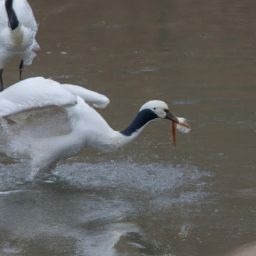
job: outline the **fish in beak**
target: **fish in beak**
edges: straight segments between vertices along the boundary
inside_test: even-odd
[[[187,123],[185,118],[176,117],[171,113],[172,112],[166,111],[166,115],[165,119],[172,121],[171,130],[172,143],[175,147],[176,145],[176,132],[177,128],[180,132],[184,133],[186,133],[190,132],[191,128],[189,124]]]

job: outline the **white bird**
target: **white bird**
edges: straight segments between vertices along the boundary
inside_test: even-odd
[[[169,107],[165,102],[158,100],[152,100],[145,103],[140,109],[133,121],[129,124],[127,128],[120,131],[113,130],[98,112],[90,105],[103,108],[108,105],[109,99],[105,96],[76,85],[62,84],[52,80],[40,77],[36,77],[21,81],[9,87],[0,94],[0,117],[6,118],[18,113],[33,109],[43,108],[53,106],[58,106],[65,109],[71,126],[71,132],[67,134],[52,137],[46,140],[40,139],[36,144],[39,150],[46,152],[37,162],[37,166],[48,165],[64,157],[78,153],[84,147],[92,147],[104,151],[114,150],[134,140],[142,130],[149,122],[158,118],[163,119],[167,119],[176,123],[185,122],[181,118],[177,118],[169,111]]]
[[[2,74],[5,66],[12,57],[16,56],[21,59],[19,67],[20,77],[21,81],[23,68],[25,66],[31,65],[33,60],[36,55],[35,51],[40,49],[39,45],[35,38],[38,28],[33,12],[27,0],[0,0],[0,92],[4,89]]]

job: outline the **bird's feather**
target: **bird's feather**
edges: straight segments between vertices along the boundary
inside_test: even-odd
[[[36,35],[36,33],[38,29],[38,25],[35,19],[32,9],[26,0],[14,0],[13,3],[13,8],[15,12],[20,23],[27,28],[28,28],[34,32]]]
[[[6,89],[0,93],[0,117],[6,117],[22,112],[34,109],[43,108],[53,106],[65,107],[77,104],[77,96],[80,96],[84,100],[91,104],[99,106],[105,106],[109,102],[108,98],[103,95],[97,93],[78,86],[70,85],[65,85],[63,86],[59,83],[50,79],[46,79],[42,77],[37,77],[33,78],[30,78],[19,82]]]

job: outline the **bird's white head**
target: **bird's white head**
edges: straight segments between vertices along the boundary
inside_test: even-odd
[[[165,102],[158,100],[152,100],[143,104],[134,120],[131,123],[127,128],[121,131],[122,135],[130,136],[141,130],[141,128],[145,126],[149,122],[158,118],[163,119],[167,119],[175,123],[179,123],[179,120],[169,111],[169,107],[168,106]]]
[[[140,109],[140,111],[146,110],[150,110],[159,118],[164,119],[168,119],[175,122],[175,123],[179,123],[178,119],[169,111],[169,109],[168,104],[163,101],[159,100],[151,100],[142,105],[142,106]]]

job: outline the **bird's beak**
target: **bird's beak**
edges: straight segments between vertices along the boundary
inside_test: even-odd
[[[179,119],[178,121],[177,117],[174,116],[171,112],[167,111],[166,110],[166,115],[165,119],[167,119],[174,122],[175,123],[179,124]]]

